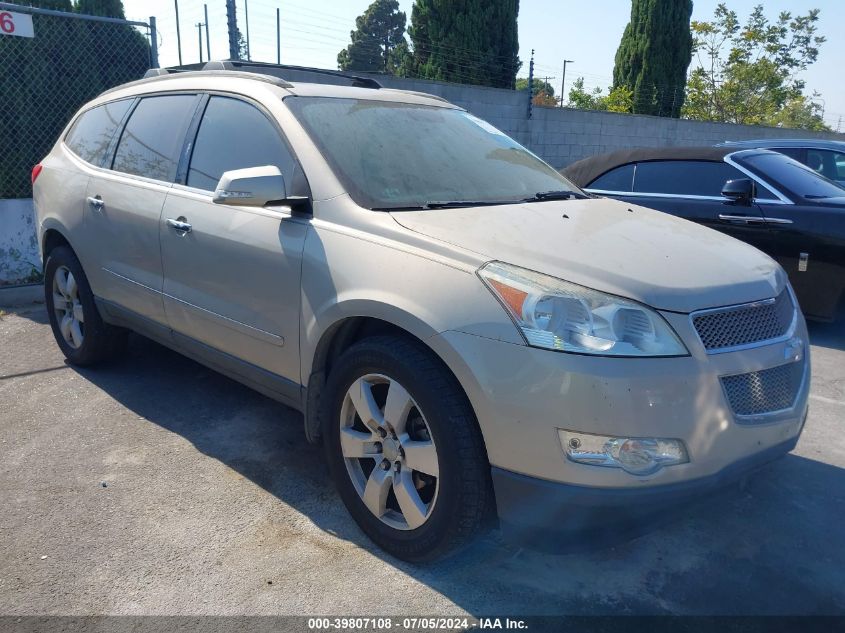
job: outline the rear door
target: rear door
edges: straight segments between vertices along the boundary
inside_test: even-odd
[[[108,160],[107,170],[101,170],[89,179],[85,213],[85,231],[89,242],[86,249],[93,259],[99,296],[161,324],[166,323],[162,298],[162,269],[159,239],[159,223],[166,195],[173,182],[186,131],[198,103],[198,96],[192,93],[143,97],[136,102]]]
[[[292,215],[290,208],[282,206],[253,207],[220,205],[212,202],[213,191],[224,171],[268,165],[277,165],[285,178],[289,195],[309,195],[303,174],[279,128],[258,104],[231,96],[210,95],[198,126],[188,169],[167,196],[160,225],[164,275],[164,301],[168,322],[176,334],[193,340],[180,339],[183,345],[204,344],[299,385],[300,268],[304,239],[310,223]],[[178,230],[166,222],[170,218],[190,225],[190,232]]]

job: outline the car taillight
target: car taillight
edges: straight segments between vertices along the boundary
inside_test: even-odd
[[[36,164],[32,169],[31,176],[31,181],[33,185],[40,174],[42,170],[42,165],[40,164]]]

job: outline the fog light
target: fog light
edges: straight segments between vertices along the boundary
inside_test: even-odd
[[[630,438],[603,436],[559,429],[558,433],[567,458],[574,462],[597,466],[619,468],[636,475],[646,475],[654,473],[664,467],[689,462],[685,444],[680,439],[650,438]]]

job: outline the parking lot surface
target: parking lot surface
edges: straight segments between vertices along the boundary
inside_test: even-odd
[[[333,490],[319,448],[304,442],[301,415],[141,337],[133,336],[128,356],[103,368],[79,370],[66,365],[51,335],[43,306],[37,305],[0,314],[0,615],[190,614],[480,615],[489,614],[845,614],[845,326],[811,325],[813,374],[810,417],[795,452],[754,475],[742,491],[737,487],[698,504],[677,521],[630,542],[591,553],[550,555],[506,545],[495,530],[456,558],[424,566],[409,565],[381,553],[360,533]]]

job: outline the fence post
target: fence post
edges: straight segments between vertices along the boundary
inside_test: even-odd
[[[156,16],[150,16],[149,21],[150,37],[151,41],[150,56],[150,64],[151,68],[159,68],[157,36]]]
[[[239,50],[238,33],[236,17],[235,0],[226,0],[227,21],[229,44],[229,51],[230,59],[235,60],[239,59]]]
[[[528,84],[528,101],[527,118],[530,119],[532,118],[533,110],[533,89],[534,67],[534,51],[532,48],[529,67]]]

